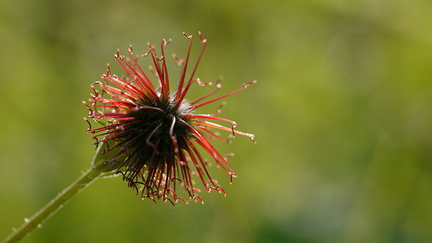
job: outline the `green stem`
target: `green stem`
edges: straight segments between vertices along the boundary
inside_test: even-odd
[[[92,168],[91,168],[80,176],[80,177],[69,186],[60,193],[52,200],[46,205],[42,208],[30,218],[25,220],[25,223],[21,225],[18,229],[14,230],[2,243],[7,243],[18,242],[26,236],[36,228],[40,226],[53,215],[75,196],[89,185],[104,172],[96,171]]]

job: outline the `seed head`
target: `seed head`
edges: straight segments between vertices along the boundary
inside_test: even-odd
[[[181,70],[178,83],[175,89],[171,87],[164,48],[170,41],[163,39],[160,46],[160,55],[153,46],[148,44],[148,52],[140,57],[151,58],[152,64],[147,72],[153,76],[154,82],[138,63],[139,56],[134,56],[132,46],[128,50],[128,57],[122,56],[118,50],[114,55],[118,64],[127,72],[124,78],[111,73],[109,64],[106,73],[102,75],[102,81],[96,81],[92,86],[93,93],[88,103],[84,102],[89,111],[88,116],[100,124],[99,128],[92,128],[91,123],[85,118],[89,125],[88,132],[95,134],[93,138],[97,146],[104,146],[100,155],[107,157],[104,162],[107,169],[122,175],[129,187],[135,188],[142,198],[159,199],[173,203],[180,201],[188,202],[176,192],[182,186],[186,191],[189,198],[203,202],[194,184],[193,175],[198,176],[206,191],[216,190],[225,194],[224,190],[216,181],[212,179],[207,169],[208,161],[199,153],[200,147],[230,176],[230,183],[236,174],[227,162],[227,156],[222,156],[210,142],[215,138],[228,143],[236,134],[250,137],[253,142],[254,135],[235,130],[236,125],[234,121],[219,117],[220,107],[215,114],[196,114],[196,109],[220,100],[243,90],[256,81],[244,84],[242,88],[224,95],[214,98],[210,98],[221,89],[220,78],[216,83],[216,90],[191,101],[186,101],[186,95],[192,84],[205,85],[213,84],[201,82],[199,78],[195,78],[196,71],[205,49],[207,42],[199,32],[202,49],[194,66],[188,76],[193,37],[184,33],[189,45],[185,59],[180,59],[173,55]],[[228,139],[222,138],[214,129],[231,133]],[[217,124],[225,122],[228,126]]]

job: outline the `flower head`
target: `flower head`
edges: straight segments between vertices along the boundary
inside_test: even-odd
[[[236,134],[247,136],[253,140],[254,135],[235,130],[236,122],[219,117],[220,109],[214,114],[195,114],[196,109],[227,97],[243,90],[255,81],[244,84],[242,88],[227,94],[215,98],[211,98],[221,87],[219,80],[214,91],[197,99],[188,102],[185,97],[192,84],[211,85],[211,83],[204,83],[194,76],[206,46],[207,42],[199,32],[202,49],[195,64],[187,76],[192,46],[192,36],[183,34],[190,41],[185,59],[180,59],[173,55],[181,70],[178,83],[175,89],[171,86],[164,48],[170,42],[163,39],[160,48],[161,52],[159,56],[154,46],[148,44],[148,52],[141,57],[150,57],[153,65],[149,67],[149,74],[153,75],[157,83],[151,81],[150,77],[138,63],[139,56],[134,56],[131,45],[128,51],[128,57],[120,55],[118,50],[114,57],[126,73],[126,77],[120,77],[111,73],[109,65],[106,74],[102,74],[103,81],[97,81],[92,85],[93,93],[90,99],[90,104],[84,103],[89,111],[89,117],[103,125],[98,128],[89,127],[88,132],[95,134],[96,145],[109,144],[102,153],[111,155],[104,163],[109,164],[110,169],[122,174],[123,179],[127,181],[129,186],[135,188],[142,198],[159,199],[175,203],[179,200],[186,202],[177,192],[178,187],[183,187],[186,191],[189,198],[202,201],[201,197],[197,194],[200,190],[194,187],[193,175],[197,175],[204,187],[208,191],[214,190],[225,193],[223,189],[217,182],[211,178],[207,169],[208,163],[200,153],[202,149],[210,155],[217,165],[227,172],[231,179],[237,175],[227,162],[227,158],[219,153],[211,143],[213,138],[228,142],[230,138],[226,139],[222,138],[214,129],[225,131],[232,137]],[[226,123],[230,125],[220,125],[214,122]]]

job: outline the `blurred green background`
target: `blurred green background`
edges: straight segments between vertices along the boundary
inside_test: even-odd
[[[208,40],[208,47],[198,73],[202,80],[213,81],[220,75],[224,75],[223,92],[240,88],[242,83],[257,79],[258,83],[241,94],[228,98],[222,116],[238,121],[238,129],[254,133],[258,142],[255,146],[246,138],[238,136],[230,146],[216,142],[222,153],[236,152],[230,163],[239,176],[230,186],[228,176],[214,166],[210,170],[227,191],[228,195],[201,193],[206,204],[194,203],[173,208],[170,204],[141,201],[121,178],[98,180],[23,242],[305,242],[432,242],[432,2],[424,0],[405,1],[375,0],[343,1],[339,0],[271,1],[246,0],[230,1],[111,1],[2,0],[0,4],[0,97],[1,122],[0,157],[0,239],[5,236],[87,169],[94,152],[91,136],[85,132],[87,125],[82,119],[88,113],[80,101],[88,99],[91,84],[105,72],[107,62],[114,63],[113,55],[117,48],[124,52],[131,43],[136,53],[145,53],[148,40],[157,46],[162,38],[173,38],[166,51],[183,56],[188,45],[181,33],[196,34],[200,30]],[[203,91],[196,87],[188,97],[196,97]],[[195,52],[200,48],[196,41]]]

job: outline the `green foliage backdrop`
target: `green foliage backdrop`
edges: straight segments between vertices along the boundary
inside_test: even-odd
[[[227,198],[217,193],[203,194],[206,204],[193,203],[176,207],[166,204],[140,200],[121,178],[98,180],[23,242],[315,242],[432,242],[432,31],[432,3],[428,1],[317,0],[231,1],[176,0],[172,1],[89,1],[19,0],[0,2],[0,109],[1,113],[0,166],[0,238],[5,236],[87,169],[94,152],[91,137],[85,131],[87,125],[82,119],[87,111],[80,101],[88,99],[91,83],[101,77],[107,62],[114,63],[113,54],[117,48],[124,52],[131,43],[136,53],[145,52],[147,40],[157,46],[162,38],[173,38],[167,50],[183,55],[187,44],[181,33],[195,34],[201,30],[209,42],[198,76],[204,81],[213,81],[220,75],[224,75],[223,90],[227,92],[241,87],[242,83],[257,79],[258,83],[242,93],[228,99],[223,115],[238,121],[238,129],[255,133],[258,144],[254,145],[247,138],[237,137],[232,145],[216,144],[224,154],[235,150],[236,156],[229,161],[239,175],[230,186],[228,176],[214,167],[210,169],[227,191]],[[192,95],[199,95],[200,89],[194,89]]]

